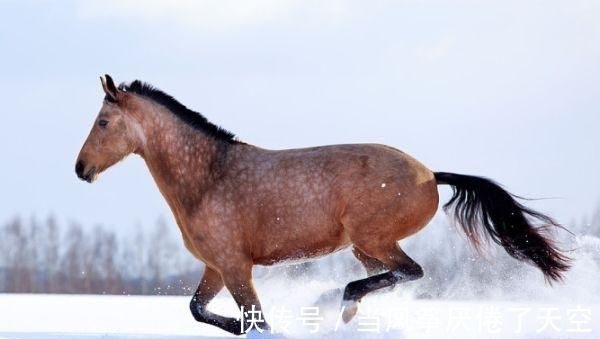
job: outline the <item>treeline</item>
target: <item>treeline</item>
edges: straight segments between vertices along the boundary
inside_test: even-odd
[[[175,232],[168,227],[165,222],[160,220],[152,227],[139,227],[133,232],[115,232],[100,226],[89,228],[76,223],[60,226],[52,216],[41,222],[32,217],[28,222],[18,217],[0,226],[0,293],[66,293],[89,294],[190,294],[194,291],[202,270],[202,264],[194,259],[184,250],[181,240],[174,237]]]
[[[91,227],[78,224],[60,225],[51,217],[41,222],[33,217],[26,221],[18,217],[0,225],[0,293],[40,293],[190,295],[194,292],[203,269],[202,263],[192,257],[184,247],[176,227],[159,219],[154,225],[116,232],[100,226]],[[493,292],[493,286],[501,285],[500,291],[518,290],[525,294],[531,291],[522,288],[524,277],[530,275],[532,283],[528,283],[532,292],[544,284],[539,270],[516,261],[497,246],[493,246],[482,259],[469,246],[467,240],[449,224],[447,218],[441,217],[416,235],[402,242],[403,249],[425,268],[426,278],[405,286],[419,295],[431,297],[474,296],[486,296]],[[317,260],[294,265],[267,267],[256,267],[254,277],[259,281],[272,278],[290,280],[335,279],[341,286],[351,280],[364,277],[364,270],[348,250]],[[585,267],[594,272],[600,264],[600,205],[593,213],[581,221],[566,225],[573,234],[558,230],[554,236],[577,262],[578,270],[574,269],[569,275],[588,274]]]

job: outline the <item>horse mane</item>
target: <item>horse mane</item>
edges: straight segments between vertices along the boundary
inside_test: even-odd
[[[145,82],[139,80],[135,80],[129,84],[121,83],[118,88],[127,92],[131,92],[151,100],[165,107],[185,123],[197,130],[201,131],[210,136],[218,140],[224,141],[228,143],[239,143],[234,134],[212,123],[203,115],[188,108],[170,95],[155,87]]]

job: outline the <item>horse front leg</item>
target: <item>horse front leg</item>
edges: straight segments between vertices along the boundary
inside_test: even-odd
[[[252,280],[252,263],[239,266],[236,269],[224,271],[222,275],[225,285],[230,292],[238,306],[240,313],[240,329],[243,333],[247,333],[251,331],[257,331],[259,332],[270,331],[270,327],[266,320]]]
[[[241,329],[241,324],[240,320],[233,318],[220,316],[207,310],[207,307],[211,300],[221,291],[224,286],[224,284],[220,274],[210,267],[206,266],[203,276],[195,293],[190,302],[190,309],[193,316],[196,321],[209,324],[220,328],[232,334],[239,335],[243,333]]]

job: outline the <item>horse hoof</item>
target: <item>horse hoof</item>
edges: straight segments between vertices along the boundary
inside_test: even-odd
[[[353,319],[353,318],[356,314],[358,310],[358,302],[353,300],[344,300],[342,304],[343,311],[342,316],[342,320],[346,323],[347,323]]]

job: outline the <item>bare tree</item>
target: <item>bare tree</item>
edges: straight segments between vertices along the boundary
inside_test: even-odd
[[[86,246],[85,238],[81,226],[77,224],[71,224],[68,229],[64,237],[64,242],[66,249],[61,261],[65,278],[62,292],[71,293],[84,293],[88,291],[85,281],[86,271],[85,265],[84,250]]]
[[[28,257],[28,246],[27,231],[20,218],[16,218],[6,226],[6,242],[12,245],[7,253],[8,263],[7,268],[8,272],[7,291],[17,293],[26,293],[31,291],[33,286],[33,279],[31,269],[30,261]]]
[[[0,235],[3,240],[0,244],[0,293],[96,293],[119,294],[190,294],[201,266],[173,238],[174,230],[161,218],[150,230],[139,227],[132,239],[126,236],[118,237],[114,232],[99,226],[89,230],[74,222],[67,227],[59,225],[53,216],[49,216],[43,223],[31,217],[26,224],[18,217],[0,226]]]
[[[44,288],[44,292],[49,293],[56,293],[60,291],[59,270],[59,230],[55,219],[53,216],[49,216],[46,221],[45,230],[45,236],[43,241],[44,247],[43,254],[41,257],[40,264],[44,269],[46,278]]]
[[[113,294],[122,292],[122,286],[121,275],[116,265],[118,254],[118,247],[115,234],[106,230],[101,227],[94,228],[94,248],[93,255],[90,259],[90,264],[94,269],[97,285],[93,292],[108,293]]]

